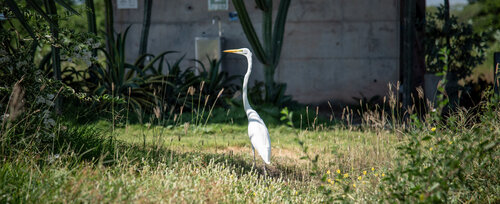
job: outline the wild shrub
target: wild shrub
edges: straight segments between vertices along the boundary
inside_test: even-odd
[[[383,181],[381,188],[381,199],[391,202],[427,203],[458,202],[495,202],[499,200],[498,193],[499,184],[498,175],[500,169],[498,141],[500,133],[500,111],[496,100],[479,105],[482,114],[471,114],[468,110],[462,109],[451,115],[444,123],[438,123],[429,129],[419,121],[414,120],[418,128],[409,132],[407,141],[399,147],[399,154],[396,166]]]

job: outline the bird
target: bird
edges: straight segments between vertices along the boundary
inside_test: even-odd
[[[271,152],[271,142],[268,130],[264,122],[256,111],[251,107],[249,103],[247,91],[248,87],[248,81],[252,71],[252,52],[247,48],[242,48],[238,49],[234,49],[224,50],[223,52],[227,53],[231,53],[243,55],[247,58],[248,66],[247,71],[244,77],[243,84],[243,94],[242,94],[244,110],[245,110],[248,120],[248,134],[251,142],[253,153],[254,158],[253,162],[253,166],[255,166],[255,151],[256,149],[262,159],[266,164],[270,164]],[[265,164],[264,166],[264,171],[266,174]]]

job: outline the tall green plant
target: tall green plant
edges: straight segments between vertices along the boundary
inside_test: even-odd
[[[50,28],[52,35],[53,39],[58,39],[59,37],[59,26],[57,12],[57,8],[55,2],[50,0],[45,0],[45,6],[47,13],[51,16],[48,16],[52,18],[52,23],[50,24]],[[61,63],[60,48],[54,45],[51,46],[52,65],[54,76],[53,76],[55,80],[61,80]],[[61,98],[57,98],[55,102],[55,109],[57,113],[61,113],[60,103],[61,105]]]
[[[44,20],[53,28],[55,29],[51,32],[58,31],[58,26],[54,23],[53,19],[48,15],[52,14],[53,16],[55,9],[55,5],[56,3],[64,8],[70,12],[74,14],[79,15],[79,13],[71,7],[72,6],[63,0],[45,0],[44,3],[47,9],[46,11],[43,10],[38,1],[32,0],[26,0],[26,5],[34,10],[38,14],[43,17]],[[6,5],[18,20],[23,28],[28,32],[33,41],[31,45],[31,53],[33,57],[37,49],[38,44],[38,40],[35,33],[33,29],[26,18],[24,14],[19,7],[18,2],[11,0],[5,0]]]
[[[93,35],[97,35],[97,28],[95,11],[94,2],[93,0],[85,0],[86,7],[87,13],[88,30],[89,32],[95,34]],[[95,56],[97,56],[97,49],[93,49],[92,51],[92,55]]]
[[[241,79],[243,77],[240,75],[236,75],[230,76],[226,71],[220,71],[220,65],[223,60],[211,59],[207,55],[207,60],[209,61],[209,65],[208,69],[201,61],[195,60],[195,62],[199,64],[201,68],[199,75],[199,82],[203,81],[205,83],[203,91],[203,94],[208,96],[209,95],[213,97],[208,101],[211,105],[216,98],[212,96],[217,96],[218,92],[224,89],[223,97],[229,97],[233,95],[235,91],[239,89],[238,86],[231,82],[235,80]]]
[[[115,53],[114,52],[112,46],[114,43],[114,28],[113,11],[112,0],[106,0],[104,1],[105,5],[105,11],[106,39],[106,46],[110,56],[112,57],[110,58],[114,58]]]
[[[449,51],[449,60],[447,66],[447,78],[446,91],[450,101],[450,108],[453,109],[458,105],[459,99],[458,93],[460,88],[458,84],[458,81],[467,77],[471,74],[476,65],[481,64],[484,60],[486,45],[486,39],[484,34],[480,34],[474,33],[473,28],[471,24],[459,23],[455,16],[450,15],[449,8],[449,0],[445,0],[443,5],[439,7],[437,13],[429,15],[426,20],[426,42],[425,46],[426,58],[426,72],[437,73],[442,72],[445,64],[440,58],[440,49],[444,47]]]
[[[147,44],[149,33],[150,24],[151,20],[152,0],[145,0],[144,3],[144,15],[142,28],[140,45],[139,48],[139,56],[141,56],[147,53]],[[142,60],[141,65],[144,65],[144,60]]]
[[[111,55],[109,51],[99,48],[106,57],[106,66],[97,66],[94,74],[97,76],[97,84],[89,86],[95,87],[94,93],[98,95],[108,94],[117,97],[125,99],[130,102],[133,107],[142,109],[153,107],[157,101],[156,93],[150,88],[155,87],[161,87],[169,81],[164,79],[165,76],[162,73],[162,62],[166,54],[177,53],[174,51],[166,51],[156,56],[151,54],[146,54],[138,58],[134,64],[127,63],[125,54],[126,50],[125,43],[130,26],[122,33],[118,33],[116,37],[116,41],[111,42],[111,51],[115,55]],[[148,56],[154,58],[145,66],[141,68],[140,63],[142,62],[143,58]],[[156,63],[159,64],[158,69],[153,68]]]
[[[290,4],[290,0],[281,0],[279,6],[277,15],[274,24],[274,29],[273,25],[272,13],[273,9],[273,4],[272,0],[255,0],[258,8],[263,12],[262,35],[263,40],[262,43],[256,33],[253,25],[247,11],[245,4],[242,0],[232,0],[233,3],[240,19],[242,27],[249,42],[250,43],[257,58],[264,66],[265,76],[265,90],[266,88],[265,99],[268,102],[279,102],[284,94],[285,85],[277,85],[274,80],[274,76],[275,70],[279,62],[283,41],[284,32],[288,9]]]

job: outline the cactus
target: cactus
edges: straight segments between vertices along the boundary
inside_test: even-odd
[[[144,15],[142,28],[140,45],[139,48],[139,54],[138,56],[140,57],[147,53],[147,48],[149,32],[151,19],[152,1],[153,0],[145,0],[144,3]],[[145,62],[144,58],[141,63],[141,66],[144,67]]]
[[[105,7],[105,19],[106,25],[105,23],[106,29],[106,47],[108,52],[112,59],[115,57],[115,53],[112,46],[115,42],[114,35],[114,26],[113,11],[113,7],[112,0],[106,0],[104,1]]]
[[[277,15],[273,26],[272,12],[273,10],[273,4],[272,0],[255,0],[257,6],[263,13],[263,24],[262,34],[263,42],[262,44],[256,33],[247,11],[245,4],[242,0],[232,0],[233,3],[240,19],[241,24],[245,34],[249,42],[250,43],[257,58],[264,66],[265,75],[266,101],[269,102],[276,102],[284,92],[284,90],[278,90],[286,87],[275,84],[274,77],[275,70],[279,62],[282,46],[285,26],[290,0],[281,0],[279,6]]]
[[[95,11],[94,2],[93,0],[85,0],[87,15],[88,28],[88,32],[93,34],[97,36],[98,33],[97,28]],[[92,55],[93,57],[97,56],[97,49],[92,49]]]

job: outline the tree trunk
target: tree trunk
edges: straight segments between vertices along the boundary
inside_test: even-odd
[[[459,80],[457,72],[449,71],[446,75],[446,81],[445,90],[449,100],[448,108],[447,112],[453,111],[457,110],[456,109],[459,105],[459,87],[458,82]]]
[[[414,55],[415,25],[416,9],[416,5],[415,1],[411,0],[403,0],[402,22],[403,26],[401,32],[402,32],[401,39],[402,40],[401,47],[402,51],[401,53],[402,79],[403,91],[402,96],[403,108],[405,109],[411,107],[412,101],[411,96],[412,88],[413,90],[412,84],[413,74],[412,76],[414,61]]]

